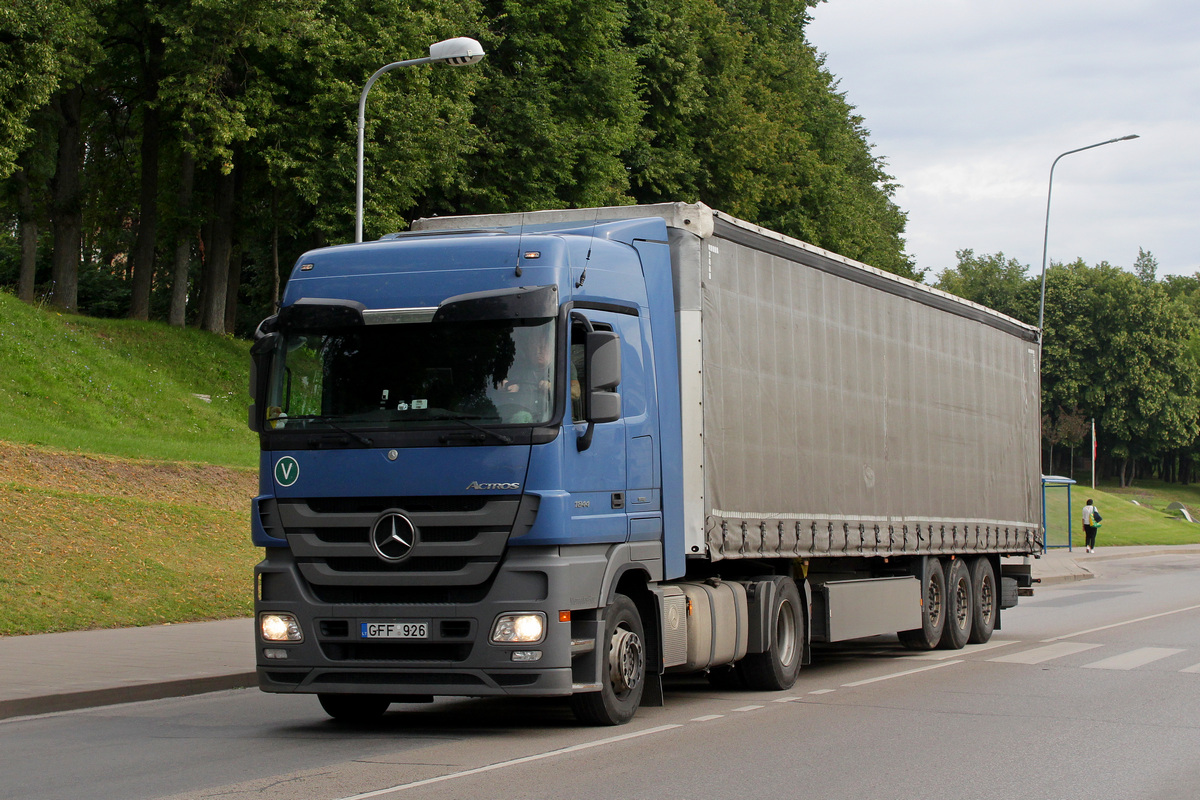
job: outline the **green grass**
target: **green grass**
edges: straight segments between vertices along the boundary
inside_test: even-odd
[[[1188,523],[1180,512],[1166,509],[1171,502],[1182,502],[1196,519],[1200,520],[1200,487],[1169,484],[1158,481],[1137,481],[1133,487],[1120,488],[1115,485],[1101,484],[1102,488],[1094,490],[1082,483],[1071,490],[1073,545],[1082,548],[1084,540],[1080,518],[1083,506],[1089,498],[1094,500],[1103,517],[1097,538],[1097,546],[1171,545],[1200,543],[1200,523]],[[1066,543],[1065,524],[1065,491],[1060,489],[1047,491],[1048,541],[1051,545]]]
[[[82,455],[0,442],[0,635],[8,635],[222,618],[251,614],[253,566],[262,554],[249,541],[249,500],[256,493],[257,479],[254,470],[191,463],[165,462]]]
[[[257,441],[246,425],[249,343],[192,329],[178,329],[159,323],[92,319],[29,306],[0,291],[0,418],[0,439],[80,452],[253,467],[257,461]]]

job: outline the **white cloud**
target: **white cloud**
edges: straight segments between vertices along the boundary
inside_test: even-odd
[[[902,187],[896,201],[909,214],[908,250],[920,266],[936,272],[955,264],[954,250],[971,247],[978,253],[1002,252],[1040,270],[1048,173],[1058,153],[1133,132],[1142,137],[1064,157],[1055,171],[1050,228],[1050,258],[1131,265],[1140,246],[1154,252],[1162,274],[1196,272],[1200,265],[1200,9],[1194,0],[1147,2],[982,2],[978,0],[832,0],[815,8],[808,40],[827,56],[826,65],[863,118],[876,150]]]

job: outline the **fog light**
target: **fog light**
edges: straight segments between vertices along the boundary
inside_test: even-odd
[[[279,648],[267,648],[263,650],[264,657],[268,659],[287,659],[289,655],[287,650]]]
[[[535,662],[540,660],[542,656],[542,651],[538,650],[526,650],[524,651],[513,651],[511,657],[512,662]]]
[[[545,616],[540,612],[530,613],[500,615],[494,624],[491,639],[495,643],[537,643],[543,639],[545,630]]]
[[[298,642],[303,640],[303,635],[298,622],[294,615],[283,613],[267,613],[260,616],[260,624],[261,636],[265,641],[278,642]]]

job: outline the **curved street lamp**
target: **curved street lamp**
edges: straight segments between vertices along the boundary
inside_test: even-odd
[[[1139,138],[1135,133],[1121,137],[1115,138],[1083,147],[1067,151],[1057,156],[1052,165],[1050,170],[1046,212],[1041,281],[1041,292],[1038,323],[1039,345],[1041,344],[1044,317],[1048,240],[1048,231],[1050,212],[1050,205],[1054,170],[1059,160],[1068,155],[1114,143]]]
[[[446,63],[452,66],[460,66],[478,63],[485,55],[483,48],[477,40],[466,37],[457,37],[432,44],[429,49],[429,56],[391,63],[379,69],[368,79],[360,96],[358,109],[357,140],[356,220],[355,242],[362,242],[363,211],[365,110],[367,95],[377,79],[393,69],[429,63]]]

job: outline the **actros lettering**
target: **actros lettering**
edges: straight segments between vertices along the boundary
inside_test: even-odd
[[[520,483],[482,483],[474,481],[465,488],[468,490],[515,490],[520,488]]]

